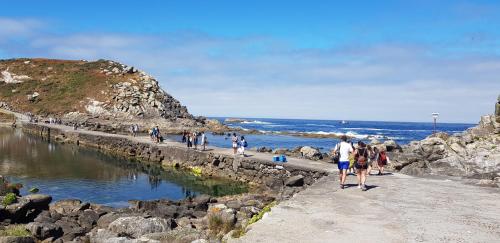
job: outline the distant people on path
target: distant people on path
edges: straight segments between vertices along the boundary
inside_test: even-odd
[[[153,141],[157,143],[160,143],[162,139],[160,130],[158,126],[155,126],[152,130],[152,134],[151,136]]]
[[[208,143],[207,136],[206,138],[205,132],[202,132],[201,135],[201,141],[202,151],[205,151],[206,150],[206,146]]]
[[[193,138],[191,133],[186,133],[187,147],[187,148],[191,148],[193,143]]]
[[[238,136],[237,138],[236,133],[233,133],[232,136],[231,140],[232,142],[233,154],[235,155],[237,154],[238,144]]]
[[[198,132],[195,132],[192,134],[193,138],[193,144],[195,148],[195,150],[197,150],[198,140]]]
[[[186,143],[187,141],[188,133],[185,129],[182,134],[182,143]]]
[[[248,145],[247,141],[245,140],[244,136],[241,136],[239,143],[238,153],[244,157],[245,157],[245,149]]]
[[[366,180],[366,174],[368,167],[368,161],[369,153],[367,147],[366,149],[366,144],[361,141],[358,142],[358,147],[355,151],[355,158],[356,162],[355,163],[356,173],[358,181],[358,188],[363,189],[361,190],[366,191],[367,189],[365,184]]]
[[[387,155],[385,150],[380,150],[382,151],[378,152],[377,158],[377,162],[379,170],[378,176],[379,175],[383,175],[384,173],[384,168],[390,161],[388,156]]]
[[[136,137],[139,131],[139,126],[138,124],[134,124],[132,128],[134,138],[135,137]]]
[[[375,163],[378,151],[378,149],[369,145],[367,145],[368,153],[369,153],[368,162],[368,167],[366,175],[369,176],[371,175],[371,171],[373,168],[373,164]]]
[[[134,130],[134,125],[130,125],[129,130],[130,134],[134,137],[135,137]]]
[[[338,165],[339,173],[340,188],[344,190],[346,177],[347,175],[347,171],[349,168],[349,157],[353,152],[354,151],[351,145],[352,144],[347,143],[347,136],[343,135],[341,137],[341,142],[336,145],[334,149],[334,153],[339,152],[339,161]]]

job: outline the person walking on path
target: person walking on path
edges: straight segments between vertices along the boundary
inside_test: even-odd
[[[338,165],[339,173],[340,189],[344,189],[345,182],[347,174],[347,170],[349,169],[349,155],[353,153],[353,150],[351,144],[347,143],[347,136],[343,135],[341,137],[341,142],[336,145],[334,149],[334,153],[339,152],[339,161]]]
[[[193,142],[192,136],[191,134],[187,132],[186,134],[187,146],[189,148],[193,147],[192,146],[192,142]]]
[[[186,130],[184,130],[182,136],[182,143],[186,143],[187,141],[187,139],[188,135]]]
[[[139,131],[139,125],[138,124],[134,124],[133,127],[133,136],[136,137]]]
[[[247,141],[245,140],[244,136],[241,136],[239,144],[238,152],[244,157],[245,157],[245,149],[248,145]]]
[[[354,167],[356,161],[354,155],[354,153],[351,153],[348,158],[349,162],[349,174],[355,175],[356,174],[355,167],[355,165]],[[355,148],[353,143],[352,141],[350,142],[349,143],[353,151],[355,150]]]
[[[208,142],[207,138],[204,131],[203,133],[202,131],[201,135],[201,139],[202,151],[205,151],[206,150],[206,146]]]
[[[367,189],[365,184],[366,180],[366,174],[368,167],[368,161],[369,153],[367,147],[366,149],[366,144],[361,141],[358,142],[358,147],[355,152],[355,158],[356,162],[355,163],[356,173],[358,181],[358,188],[363,189],[361,190],[366,191]]]
[[[194,132],[192,135],[193,137],[193,144],[195,148],[195,150],[197,150],[198,140],[198,132]]]
[[[385,150],[382,149],[378,154],[377,158],[377,162],[379,170],[378,176],[379,175],[383,175],[384,173],[384,168],[389,162],[390,161],[389,158],[386,153]]]
[[[237,138],[236,133],[233,133],[232,136],[231,140],[232,142],[233,154],[235,155],[237,154],[238,144],[238,136]]]
[[[368,162],[368,167],[367,171],[366,176],[370,176],[371,175],[371,171],[373,168],[373,164],[375,163],[377,154],[376,153],[377,148],[369,145],[367,145],[368,153],[369,153]]]

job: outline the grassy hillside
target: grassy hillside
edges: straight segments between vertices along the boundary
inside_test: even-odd
[[[53,114],[61,114],[73,111],[84,111],[84,103],[86,98],[93,98],[98,100],[109,99],[105,96],[111,85],[127,79],[136,74],[129,74],[120,76],[116,75],[107,75],[101,72],[101,69],[108,68],[109,62],[104,60],[95,62],[77,61],[38,59],[12,59],[12,60],[0,60],[0,71],[7,71],[10,73],[18,75],[27,75],[31,79],[18,83],[10,83],[0,82],[0,101],[6,102],[17,111],[28,112],[28,111],[42,115]],[[35,92],[40,93],[36,100],[32,102],[28,100],[28,96]]]

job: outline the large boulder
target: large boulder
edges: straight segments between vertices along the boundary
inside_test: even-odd
[[[146,218],[138,216],[134,216],[130,217],[122,217],[117,219],[108,225],[108,230],[115,233],[116,233],[120,236],[126,236],[134,238],[137,238],[145,234],[161,232],[170,231],[173,225],[172,220],[168,220],[163,218]]]
[[[81,200],[75,199],[64,199],[66,200],[61,200],[55,203],[50,206],[50,210],[58,213],[63,215],[80,210],[84,209],[83,208],[82,206],[89,208],[87,207],[91,205],[86,204],[82,204]]]
[[[40,240],[43,240],[51,237],[56,238],[62,237],[63,233],[63,232],[62,228],[58,225],[54,223],[49,223],[33,222],[26,225],[26,229],[31,232],[31,234],[35,237]]]
[[[300,149],[300,152],[303,157],[307,159],[316,160],[320,160],[324,157],[323,156],[319,149],[314,148],[309,146],[305,146]]]

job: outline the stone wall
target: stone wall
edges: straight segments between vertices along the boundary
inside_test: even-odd
[[[203,175],[237,180],[277,192],[283,192],[290,195],[297,191],[303,186],[310,185],[323,176],[327,175],[327,172],[321,171],[316,171],[306,168],[289,164],[280,164],[269,161],[257,159],[250,157],[243,157],[198,151],[181,147],[164,145],[159,147],[155,144],[132,141],[126,137],[110,135],[95,135],[77,131],[65,132],[58,129],[49,128],[40,124],[34,124],[28,123],[23,125],[23,130],[56,141],[68,143],[74,143],[80,146],[95,148],[105,153],[137,160],[144,163],[151,163],[169,167],[191,169],[195,168],[200,169]]]

